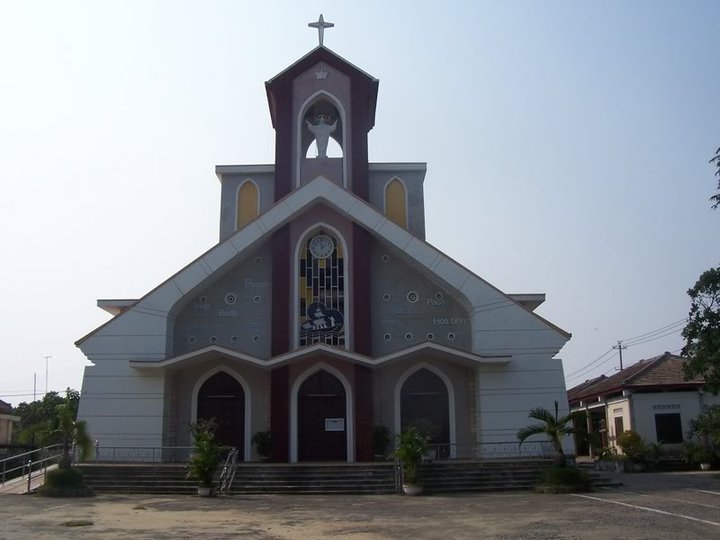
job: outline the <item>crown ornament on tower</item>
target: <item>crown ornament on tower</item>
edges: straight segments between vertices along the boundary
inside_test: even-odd
[[[327,78],[328,72],[321,68],[321,69],[315,72],[316,78],[319,80],[323,80]]]

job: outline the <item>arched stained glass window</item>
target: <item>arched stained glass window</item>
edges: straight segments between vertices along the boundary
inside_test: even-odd
[[[237,201],[237,216],[236,229],[239,230],[258,217],[258,191],[254,182],[247,180],[239,187]]]
[[[407,228],[407,215],[406,192],[405,186],[399,179],[395,178],[388,183],[385,190],[385,214],[387,218],[403,228]]]
[[[345,343],[344,323],[345,319],[345,292],[344,257],[342,245],[333,234],[323,230],[315,232],[307,237],[299,251],[298,289],[299,293],[299,345],[304,346],[319,343],[344,347]]]

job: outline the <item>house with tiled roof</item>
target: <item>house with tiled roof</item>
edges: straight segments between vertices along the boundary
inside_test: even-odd
[[[720,404],[720,397],[704,392],[704,379],[700,377],[685,380],[683,368],[686,358],[666,352],[661,355],[640,361],[610,376],[601,376],[584,382],[568,390],[568,400],[571,411],[583,411],[587,415],[588,429],[601,434],[604,446],[614,447],[616,436],[626,430],[636,431],[648,443],[660,442],[666,445],[677,445],[683,442],[690,427],[690,421],[698,416],[705,406]],[[578,444],[578,455],[588,448]]]
[[[12,437],[13,423],[20,421],[20,417],[12,415],[12,407],[7,403],[1,400],[0,401],[0,446],[10,445]]]

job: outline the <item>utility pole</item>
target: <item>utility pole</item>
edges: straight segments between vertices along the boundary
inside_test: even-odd
[[[37,377],[35,372],[33,375],[33,401],[36,401],[36,389]]]
[[[612,346],[612,349],[615,349],[619,351],[620,369],[621,372],[623,369],[623,364],[622,351],[628,347],[622,345],[622,340],[618,340],[616,345]]]
[[[52,359],[52,356],[48,355],[49,356],[44,356],[45,360],[45,393],[47,396],[48,390],[48,362],[51,357]]]

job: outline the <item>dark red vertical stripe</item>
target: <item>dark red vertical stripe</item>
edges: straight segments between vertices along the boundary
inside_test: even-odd
[[[292,160],[292,86],[291,82],[275,88],[274,93],[277,115],[275,127],[276,132],[274,198],[276,202],[291,192]]]
[[[353,248],[352,252],[353,286],[352,295],[353,317],[352,321],[354,352],[370,356],[372,351],[371,340],[370,311],[370,236],[368,232],[357,224],[353,222]]]

